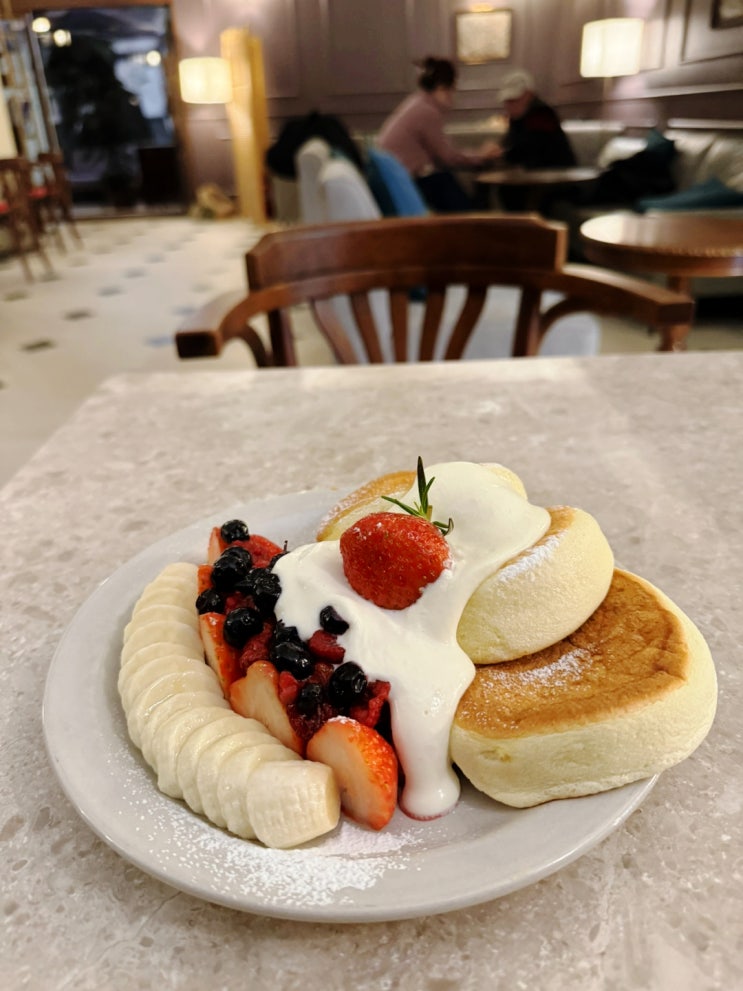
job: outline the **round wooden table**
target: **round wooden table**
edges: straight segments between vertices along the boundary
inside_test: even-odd
[[[669,288],[689,295],[692,276],[728,277],[743,274],[743,220],[684,214],[662,214],[656,215],[610,214],[588,220],[579,228],[585,254],[590,261],[603,266],[638,272],[660,273],[666,276]],[[689,324],[664,327],[659,351],[685,350]]]
[[[522,167],[512,167],[486,171],[476,174],[475,178],[478,183],[490,186],[514,186],[523,187],[526,192],[526,209],[537,210],[545,193],[556,187],[594,181],[600,174],[600,170],[588,167],[573,167],[529,169]]]

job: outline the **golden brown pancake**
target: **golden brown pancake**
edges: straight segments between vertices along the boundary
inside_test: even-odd
[[[607,596],[590,618],[575,632],[557,644],[517,660],[478,667],[475,678],[461,700],[452,729],[451,750],[453,760],[476,787],[506,804],[522,807],[553,799],[597,792],[652,775],[687,757],[705,737],[714,717],[717,690],[714,666],[707,645],[698,630],[679,608],[649,582],[627,572],[616,570]]]

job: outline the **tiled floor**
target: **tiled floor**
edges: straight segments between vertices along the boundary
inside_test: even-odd
[[[67,238],[68,250],[64,255],[51,244],[48,250],[56,275],[42,279],[43,266],[32,258],[37,281],[27,284],[16,259],[0,260],[0,484],[4,483],[105,377],[123,371],[173,370],[186,374],[200,367],[242,367],[248,363],[247,351],[237,342],[229,346],[219,359],[179,362],[171,336],[183,316],[220,292],[242,287],[245,283],[243,255],[263,232],[244,220],[206,221],[175,217],[93,220],[80,223],[82,247]],[[729,324],[700,320],[691,336],[690,347],[701,349],[743,348],[743,315]],[[619,321],[604,321],[603,352],[653,351],[657,342],[640,326]],[[299,343],[300,359],[306,364],[328,362],[326,345],[309,336]]]

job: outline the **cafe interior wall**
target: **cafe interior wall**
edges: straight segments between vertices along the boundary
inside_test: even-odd
[[[541,94],[558,107],[563,117],[619,120],[626,124],[664,124],[670,118],[743,119],[743,26],[712,27],[712,0],[505,0],[501,6],[513,12],[509,56],[479,65],[460,65],[457,101],[452,120],[484,118],[499,111],[496,94],[500,79],[511,67],[527,67],[535,74]],[[414,60],[430,52],[455,58],[454,29],[456,13],[485,6],[460,0],[171,0],[176,57],[220,54],[220,33],[230,27],[246,27],[262,41],[270,124],[274,135],[286,119],[315,109],[339,115],[353,130],[375,131],[389,112],[415,85]],[[607,89],[602,79],[581,79],[578,72],[581,30],[585,21],[610,16],[640,16],[646,23],[642,70],[638,76],[610,80]],[[230,191],[234,189],[229,123],[224,105],[179,105],[175,114],[188,152],[190,185],[214,180]],[[95,0],[47,0],[47,7],[95,6]],[[12,0],[16,13],[39,9],[38,0]],[[116,0],[101,0],[101,5],[116,6]]]
[[[663,126],[669,118],[743,119],[743,26],[712,28],[713,0],[505,0],[502,6],[512,11],[511,49],[506,59],[478,65],[461,65],[454,120],[486,117],[499,111],[496,95],[499,80],[513,66],[527,67],[534,73],[541,93],[559,108],[563,118],[608,118],[628,124]],[[285,119],[316,109],[341,116],[350,127],[364,132],[374,131],[393,108],[416,85],[413,61],[429,52],[454,57],[454,25],[457,12],[484,5],[458,0],[275,0],[171,0],[180,56],[219,53],[219,32],[230,26],[248,26],[263,42],[269,117],[274,134]],[[578,72],[581,30],[585,21],[610,16],[641,16],[646,24],[641,74],[611,81],[607,90],[601,79],[581,79]],[[222,107],[188,107],[186,117],[195,176],[230,183],[229,127]]]

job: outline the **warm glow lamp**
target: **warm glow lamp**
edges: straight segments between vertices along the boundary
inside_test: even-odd
[[[181,96],[184,102],[195,104],[223,104],[231,102],[232,96],[231,70],[227,60],[217,57],[195,57],[182,60],[179,64],[179,77]]]
[[[580,60],[580,75],[587,78],[594,77],[604,78],[633,75],[640,71],[643,33],[643,20],[639,18],[611,18],[587,22],[583,27]]]

